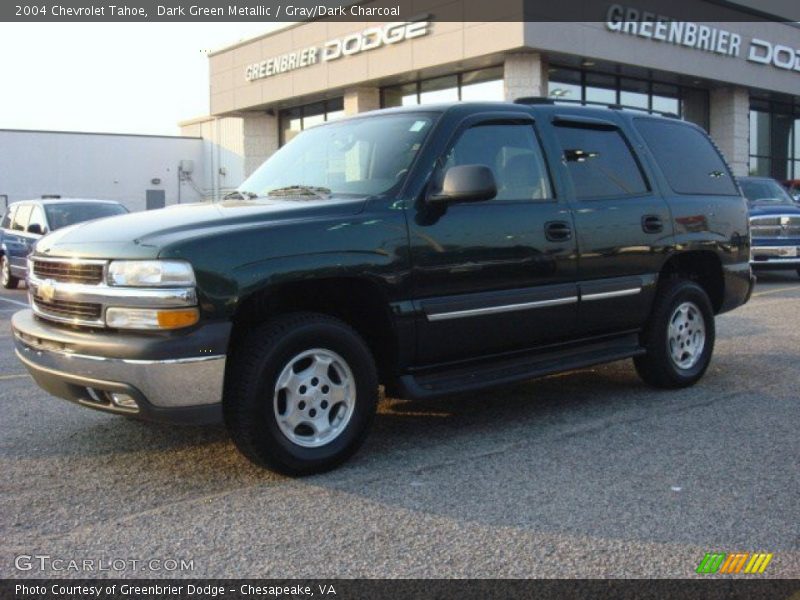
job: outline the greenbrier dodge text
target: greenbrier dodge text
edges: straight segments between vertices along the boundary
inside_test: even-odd
[[[71,584],[34,585],[15,584],[15,593],[18,597],[33,596],[40,597],[79,596],[100,598],[101,596],[119,594],[125,596],[163,596],[180,595],[197,596],[203,598],[224,596],[228,594],[238,594],[244,596],[252,596],[277,598],[290,597],[336,596],[336,591],[333,585],[319,584],[314,586],[297,584],[289,586],[242,584],[235,587],[229,587],[209,584],[203,585],[188,584],[184,585],[157,584],[147,585],[116,584],[102,585],[72,585]]]

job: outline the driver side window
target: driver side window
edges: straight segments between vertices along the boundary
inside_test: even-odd
[[[520,124],[501,124],[493,123],[476,125],[466,130],[446,155],[443,165],[442,173],[452,166],[471,165],[486,165],[493,171],[497,185],[498,193],[494,200],[549,200],[554,198],[542,152],[532,126]]]

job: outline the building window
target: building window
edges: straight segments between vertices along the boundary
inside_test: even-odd
[[[422,80],[416,82],[381,88],[381,103],[383,107],[390,107],[458,101],[500,101],[504,100],[503,79],[503,70],[501,66],[485,69],[466,72],[454,75]]]
[[[461,74],[461,80],[460,89],[462,101],[500,101],[504,100],[504,86],[502,68],[499,67],[495,68],[469,72]]]
[[[652,112],[670,113],[696,123],[708,130],[708,91],[700,88],[689,88],[677,85],[604,73],[553,66],[549,74],[548,96],[556,101],[577,102],[584,104],[611,105],[620,105],[630,109]]]
[[[676,86],[669,84],[653,83],[651,94],[651,106],[654,111],[671,113],[683,116],[681,108],[681,90]]]
[[[751,175],[768,176],[781,180],[792,179],[800,179],[800,105],[751,98],[751,108],[749,116],[749,171]]]
[[[283,145],[289,141],[301,131],[327,121],[335,120],[344,116],[343,98],[338,98],[306,105],[283,110],[279,112],[280,132],[280,144]]]
[[[591,104],[618,104],[617,89],[617,79],[615,76],[593,73],[585,73],[585,83],[583,86],[583,102]]]
[[[419,87],[419,104],[426,104],[452,102],[459,100],[459,85],[457,76],[453,75],[429,80],[421,81]]]

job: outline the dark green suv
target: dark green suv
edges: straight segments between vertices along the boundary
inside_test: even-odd
[[[418,399],[458,393],[630,357],[644,381],[662,388],[693,385],[707,369],[714,345],[714,316],[746,302],[752,289],[747,206],[720,153],[701,129],[678,120],[619,110],[536,103],[469,103],[384,110],[308,129],[282,148],[225,201],[130,215],[54,233],[41,241],[30,261],[30,309],[15,314],[13,322],[17,354],[43,389],[88,407],[141,418],[195,423],[223,419],[240,451],[256,463],[294,474],[322,471],[341,463],[361,446],[375,413],[380,384],[389,394]]]

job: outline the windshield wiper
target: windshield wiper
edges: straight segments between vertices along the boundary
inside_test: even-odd
[[[258,197],[256,193],[248,191],[235,190],[235,191],[229,193],[224,196],[223,199],[240,199],[244,200],[249,199],[254,199]]]
[[[325,199],[324,198],[332,193],[329,188],[318,186],[296,185],[291,185],[270,190],[266,195],[273,197],[286,197],[309,196]]]

